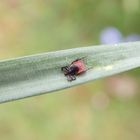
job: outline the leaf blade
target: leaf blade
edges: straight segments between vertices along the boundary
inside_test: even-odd
[[[87,82],[93,80],[122,72],[128,70],[135,68],[140,67],[140,42],[136,42],[132,43],[126,43],[110,45],[103,45],[91,47],[79,48],[72,49],[59,51],[40,54],[29,56],[9,60],[1,61],[0,64],[0,102],[4,102],[36,95],[66,88]],[[88,67],[94,67],[85,74],[78,77],[76,81],[68,82],[66,78],[61,71],[61,67],[70,64],[74,60],[78,58],[85,57],[86,55],[85,62]]]

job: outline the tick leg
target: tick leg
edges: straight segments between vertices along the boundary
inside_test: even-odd
[[[76,80],[76,77],[71,75],[68,75],[67,78],[67,80],[71,82],[71,81]]]
[[[71,76],[72,78],[72,80],[76,80],[76,76]]]
[[[82,60],[88,57],[86,56],[80,58],[77,60]]]
[[[66,67],[62,67],[61,70],[62,71],[64,72],[64,75],[67,75],[68,71],[68,66],[64,66]]]
[[[93,68],[94,67],[90,67],[85,70],[87,71]]]
[[[68,67],[66,65],[65,67],[61,67],[61,71],[67,70]]]
[[[79,60],[83,60],[88,57],[86,56],[79,58],[73,61],[74,62],[78,61]]]
[[[73,80],[71,76],[69,74],[67,77],[67,80],[71,82]]]

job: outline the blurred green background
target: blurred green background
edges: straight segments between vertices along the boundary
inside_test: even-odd
[[[0,140],[113,140],[140,140],[140,69],[136,69],[134,70],[111,77],[98,80],[79,86],[50,94],[45,94],[43,95],[3,104],[0,105]],[[116,27],[121,33],[124,36],[135,33],[136,34],[140,34],[140,0],[68,0],[0,0],[0,59],[4,59],[26,55],[57,50],[78,47],[100,44],[100,33],[107,27]]]

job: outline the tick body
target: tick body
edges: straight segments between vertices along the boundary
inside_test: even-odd
[[[67,80],[70,81],[76,80],[76,76],[78,75],[82,75],[81,74],[86,72],[87,70],[87,69],[84,62],[83,58],[79,59],[77,59],[72,62],[71,64],[61,68],[61,69],[66,77],[67,77]]]

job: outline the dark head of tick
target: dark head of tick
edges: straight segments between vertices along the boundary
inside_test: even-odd
[[[71,63],[71,64],[61,68],[61,69],[63,72],[66,77],[67,75],[67,80],[70,81],[76,80],[76,76],[81,74],[87,71],[87,69],[84,63],[83,58],[79,59],[77,59]]]
[[[72,65],[67,69],[66,73],[63,73],[67,76],[68,75],[77,75],[77,74],[79,70],[79,69],[76,65]]]

